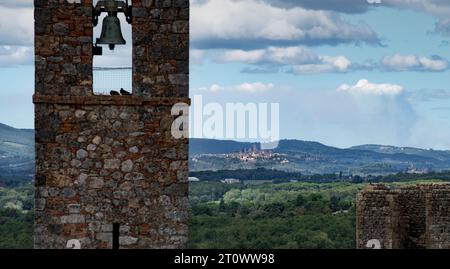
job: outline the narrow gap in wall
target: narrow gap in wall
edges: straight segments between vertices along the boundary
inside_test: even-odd
[[[111,95],[111,90],[116,92],[113,94],[120,93],[121,88],[122,89],[132,94],[132,26],[127,22],[123,13],[119,13],[118,16],[120,23],[123,37],[126,41],[126,45],[117,45],[114,50],[110,50],[107,45],[101,45],[103,48],[103,55],[99,56],[94,56],[93,61],[93,93],[96,95]],[[104,11],[99,18],[98,23],[93,32],[93,41],[95,45],[96,38],[100,38],[102,30],[104,18],[108,15]],[[99,0],[93,0],[93,5],[95,6]],[[129,0],[129,4],[131,5],[133,1]]]
[[[119,249],[119,244],[120,244],[119,240],[120,234],[120,224],[116,223],[114,223],[113,226],[113,236],[112,245],[112,249]]]

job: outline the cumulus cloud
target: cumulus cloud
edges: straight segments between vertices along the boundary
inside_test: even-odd
[[[28,65],[33,63],[32,58],[33,60],[34,51],[32,47],[14,46],[0,46],[0,67],[8,67],[20,65]]]
[[[320,10],[327,10],[340,12],[347,13],[362,13],[368,11],[370,7],[373,7],[374,5],[369,4],[369,2],[365,0],[361,1],[362,0],[263,0],[266,2],[272,4],[276,6],[285,7],[290,7],[299,6],[303,7],[307,9]]]
[[[343,56],[338,56],[334,57],[328,56],[318,56],[319,62],[311,64],[295,65],[292,67],[295,74],[313,74],[324,73],[341,72],[345,72],[349,71],[351,64],[350,60]]]
[[[383,57],[378,63],[373,61],[368,61],[361,63],[354,63],[345,56],[341,55],[334,56],[322,55],[318,55],[308,48],[303,46],[295,46],[291,47],[269,47],[265,49],[247,50],[225,50],[214,60],[219,63],[239,62],[251,65],[242,71],[249,73],[275,73],[280,71],[281,67],[288,67],[291,72],[298,75],[326,73],[343,73],[361,70],[378,70],[388,72],[412,71],[423,72],[440,72],[448,70],[449,66],[449,62],[445,59],[436,55],[429,57],[410,55],[403,55],[397,54]]]
[[[215,60],[222,63],[231,62],[239,62],[258,66],[245,71],[273,72],[278,72],[279,68],[283,66],[289,66],[294,74],[310,74],[336,72],[348,72],[351,67],[351,61],[344,56],[326,56],[316,55],[314,52],[307,48],[302,46],[296,46],[292,47],[270,47],[266,49],[251,50],[247,51],[243,50],[227,50]]]
[[[277,7],[261,1],[253,0],[242,1],[224,0],[201,0],[191,1],[191,36],[193,46],[199,48],[229,48],[258,47],[263,48],[269,46],[289,46],[300,44],[331,44],[364,42],[369,43],[379,43],[378,37],[375,32],[368,26],[362,23],[355,25],[346,21],[336,13],[322,10],[308,10],[301,7],[285,8]]]
[[[15,8],[5,7],[0,5],[0,45],[12,45],[29,46],[33,45],[33,37],[34,33],[33,26],[34,28],[33,9],[31,8]]]
[[[244,83],[227,87],[219,85],[220,84],[214,84],[210,85],[210,86],[197,88],[196,90],[200,92],[204,92],[215,93],[223,91],[237,91],[250,93],[254,93],[267,91],[272,89],[276,86],[272,83],[268,83],[256,82],[251,83],[245,82],[247,83]]]
[[[305,47],[299,46],[294,47],[270,47],[266,49],[251,50],[247,51],[243,50],[228,50],[224,52],[222,56],[218,58],[218,62],[241,62],[249,64],[277,64],[281,65],[292,64],[309,63],[313,63],[317,61],[318,57],[314,52]]]
[[[337,124],[342,124],[341,138],[346,132],[352,142],[359,144],[372,143],[398,145],[408,145],[407,143],[414,134],[413,130],[418,120],[418,116],[414,107],[411,102],[407,91],[400,85],[389,83],[377,83],[371,82],[366,79],[362,79],[353,85],[343,84],[337,88],[334,95],[324,97],[333,99],[328,101],[332,104],[323,103],[321,107],[327,107],[323,113]],[[334,135],[340,132],[333,132]]]
[[[284,8],[302,7],[306,9],[319,10],[326,10],[351,14],[367,12],[373,8],[380,6],[395,8],[406,9],[427,13],[438,18],[435,27],[435,32],[448,36],[450,36],[450,10],[450,1],[446,0],[381,0],[380,3],[370,3],[366,0],[262,0],[267,3]],[[238,0],[242,2],[247,0]]]
[[[394,54],[396,55],[388,56],[384,57],[381,62],[382,66],[387,69],[393,71],[431,71],[433,72],[444,71],[448,69],[449,65],[448,61],[444,59],[439,56],[425,57],[421,57],[413,55],[406,55]]]
[[[0,67],[7,67],[21,65],[33,64],[33,47],[34,23],[33,16],[32,1],[26,0],[19,1],[5,0],[0,3]]]
[[[220,91],[221,91],[225,89],[225,87],[223,87],[217,84],[212,84],[211,86],[207,87],[203,87],[196,89],[199,91],[205,91],[214,93]]]
[[[259,82],[255,82],[257,83],[244,83],[240,85],[236,86],[236,90],[237,89],[241,91],[253,93],[258,92],[269,90],[273,88],[274,88],[274,84],[270,83],[266,84]]]
[[[377,84],[369,82],[367,79],[361,79],[354,85],[343,84],[337,88],[337,92],[345,92],[357,94],[381,95],[386,95],[393,96],[398,95],[403,92],[403,87],[399,85],[393,84]]]

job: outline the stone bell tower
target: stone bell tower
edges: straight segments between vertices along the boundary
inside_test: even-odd
[[[132,40],[126,41],[133,44],[133,94],[129,96],[101,96],[93,94],[93,5],[92,0],[35,0],[35,93],[34,97],[36,140],[35,248],[183,248],[187,239],[188,195],[188,139],[175,139],[170,131],[173,121],[181,115],[172,115],[172,107],[179,103],[189,104],[188,92],[189,60],[189,0],[132,0]]]

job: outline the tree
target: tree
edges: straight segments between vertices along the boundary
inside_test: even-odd
[[[299,194],[296,199],[295,204],[297,207],[301,207],[304,206],[307,200],[306,199],[302,194]]]
[[[332,196],[330,199],[330,209],[334,212],[341,210],[340,205],[340,198],[336,197],[337,196]]]

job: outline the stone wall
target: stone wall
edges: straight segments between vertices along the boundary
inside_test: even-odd
[[[187,140],[175,140],[169,132],[173,118],[170,114],[171,105],[156,105],[151,103],[123,105],[129,97],[110,98],[110,105],[76,105],[68,104],[68,97],[62,102],[35,99],[36,105],[37,152],[36,201],[36,239],[35,244],[37,248],[64,248],[69,239],[79,239],[83,248],[111,248],[112,240],[112,223],[121,224],[120,242],[122,247],[133,248],[155,248],[182,247],[186,241],[187,227],[188,190],[187,179]],[[120,100],[120,105],[111,104],[115,100]]]
[[[380,185],[370,186],[370,187],[357,195],[357,220],[356,224],[357,236],[356,234],[357,246],[360,248],[366,248],[369,243],[374,239],[379,241],[381,248],[394,248],[399,246],[399,224],[398,219],[399,209],[398,200],[395,194],[390,191],[387,187]]]
[[[357,199],[357,248],[367,248],[375,242],[378,243],[380,248],[395,249],[410,249],[439,248],[450,249],[450,235],[449,231],[450,223],[450,184],[420,184],[422,185],[409,186],[396,189],[392,189],[382,185],[374,185],[369,187],[358,194]]]
[[[170,10],[170,14],[177,14],[173,23],[182,20],[188,24],[188,16],[179,14],[188,11],[188,1],[135,1],[137,17],[133,26],[135,44],[133,52],[140,51],[144,46],[148,54],[135,57],[133,63],[134,78],[143,78],[145,92],[140,81],[135,79],[133,87],[134,96],[93,96],[92,91],[92,0],[35,0],[36,46],[36,87],[33,99],[35,107],[36,151],[35,248],[111,248],[113,244],[113,227],[120,227],[118,235],[120,248],[184,248],[187,238],[188,192],[188,140],[172,138],[171,126],[176,116],[171,115],[172,106],[177,103],[188,103],[188,46],[182,43],[188,41],[188,32],[166,36],[178,42],[156,45],[149,45],[155,41],[154,35],[143,35],[149,27],[163,29],[170,18],[162,15],[151,20],[143,19],[142,11],[147,7],[149,12],[155,9]],[[161,58],[152,58],[153,49],[158,50],[155,46],[160,46]],[[156,84],[145,84],[153,78]],[[180,31],[174,25],[171,31]],[[157,72],[148,72],[155,67]]]
[[[67,0],[34,0],[35,13],[35,91],[40,94],[47,95],[92,95],[92,37],[93,33],[92,14],[92,0],[80,0],[81,3],[68,3]]]
[[[450,188],[447,184],[446,186],[441,186],[435,187],[428,191],[426,195],[427,202],[426,205],[426,243],[429,248],[438,249],[450,249]]]
[[[399,212],[400,236],[400,241],[399,248],[406,249],[421,249],[426,248],[425,236],[426,232],[426,214],[425,210],[426,200],[425,200],[426,192],[422,189],[427,186],[414,185],[416,186],[412,186],[404,187],[396,193],[398,202],[401,207]]]
[[[159,97],[165,97],[169,96],[184,97],[188,97],[189,69],[189,0],[133,0],[133,21],[132,25],[133,31],[133,87],[137,95]]]

